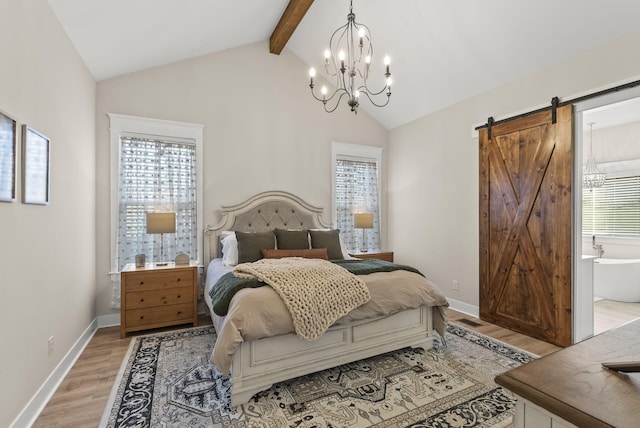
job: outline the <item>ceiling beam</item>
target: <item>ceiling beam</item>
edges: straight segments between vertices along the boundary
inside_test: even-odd
[[[284,12],[270,38],[270,53],[279,55],[313,2],[313,0],[290,0]]]

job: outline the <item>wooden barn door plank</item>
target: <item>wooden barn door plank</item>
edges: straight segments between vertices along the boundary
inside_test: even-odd
[[[492,127],[490,140],[487,129],[480,129],[480,155],[479,159],[480,189],[480,314],[482,319],[561,346],[571,345],[571,276],[572,260],[571,235],[572,231],[571,216],[572,211],[571,190],[573,141],[573,105],[558,108],[556,123],[552,123],[552,115],[550,110],[500,123]]]

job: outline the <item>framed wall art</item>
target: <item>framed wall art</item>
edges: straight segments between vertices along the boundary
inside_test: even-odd
[[[8,202],[12,202],[15,197],[16,146],[17,140],[17,136],[16,121],[0,111],[0,201]]]
[[[50,176],[50,140],[45,136],[27,125],[22,125],[23,134],[22,139],[23,143],[22,148],[22,175],[23,179],[22,188],[22,197],[23,203],[45,205],[49,204]]]

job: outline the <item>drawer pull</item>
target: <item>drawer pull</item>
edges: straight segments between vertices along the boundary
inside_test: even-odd
[[[140,316],[140,320],[143,320],[144,318],[144,316]]]
[[[181,295],[177,295],[178,300],[180,297],[181,299]]]
[[[180,282],[181,280],[181,278],[177,278],[177,282]]]
[[[144,302],[144,298],[141,298],[140,301],[141,303]]]
[[[139,285],[143,285],[144,283],[144,281],[140,281],[139,284]]]
[[[177,314],[177,315],[181,315],[182,313],[182,311],[178,311]]]

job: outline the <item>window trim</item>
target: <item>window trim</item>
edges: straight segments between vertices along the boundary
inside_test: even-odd
[[[369,161],[375,160],[377,164],[377,176],[378,184],[377,189],[378,213],[380,241],[380,246],[385,247],[382,239],[385,219],[382,210],[382,187],[383,167],[382,163],[383,147],[336,142],[332,142],[331,159],[331,195],[332,217],[332,223],[334,227],[337,223],[336,184],[336,160],[340,158]]]
[[[204,125],[199,124],[133,116],[112,113],[108,113],[110,124],[110,184],[111,188],[110,203],[110,253],[111,273],[118,273],[116,249],[117,245],[119,192],[118,184],[120,165],[119,146],[121,136],[145,137],[195,143],[196,149],[196,196],[198,201],[196,210],[197,222],[197,240],[198,264],[202,265],[203,255],[203,133]]]

